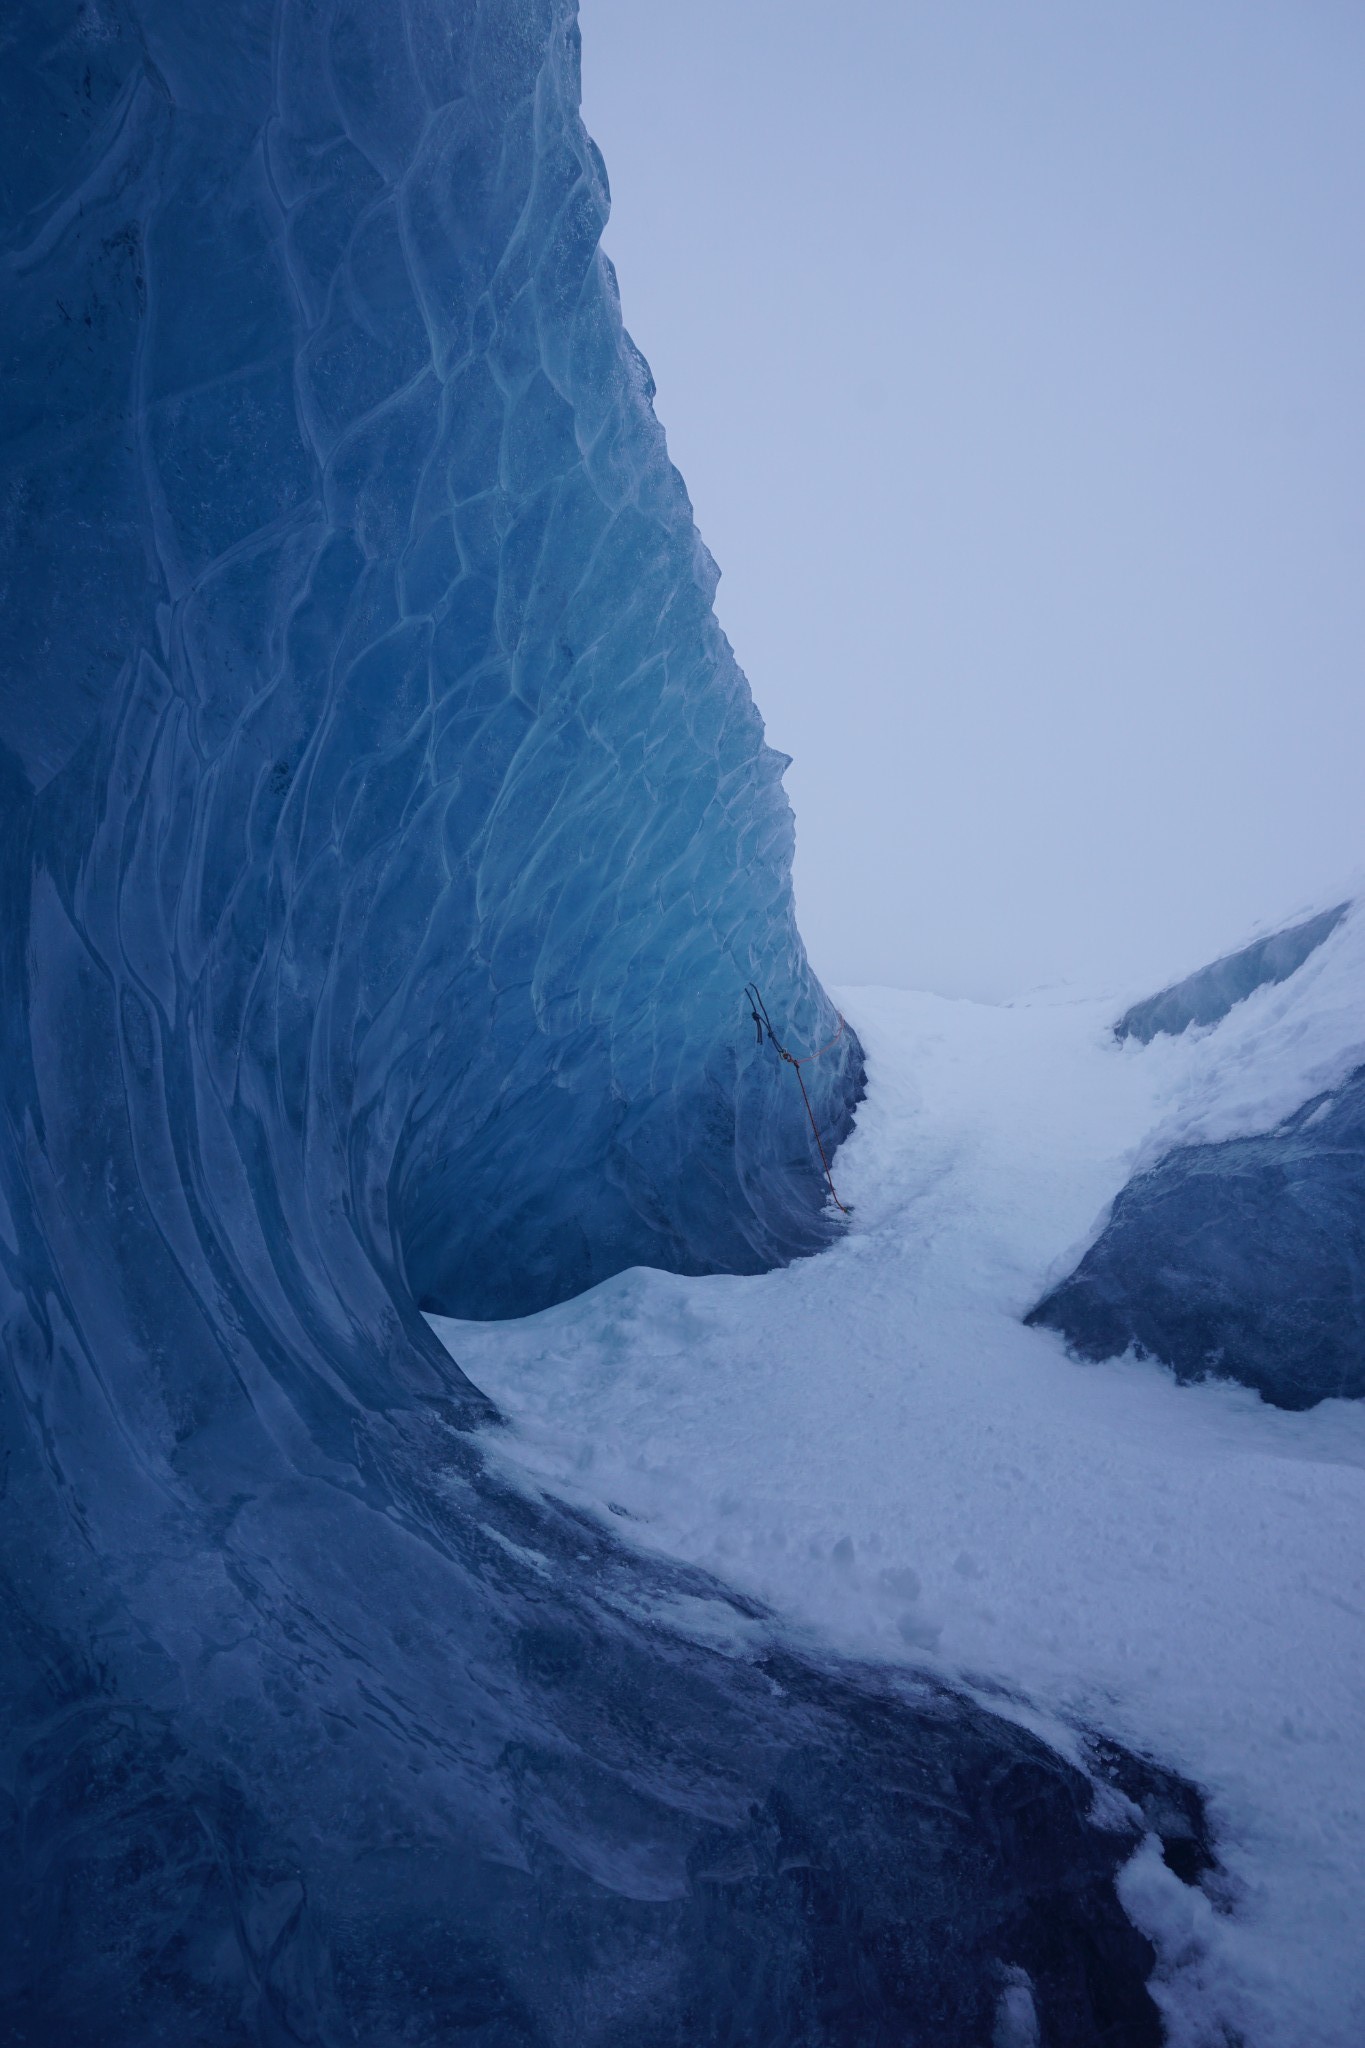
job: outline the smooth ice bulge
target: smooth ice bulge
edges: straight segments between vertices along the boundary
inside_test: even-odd
[[[431,1337],[418,1303],[487,1316],[526,1312],[631,1263],[751,1271],[820,1247],[833,1228],[800,1094],[751,1030],[741,987],[756,979],[790,1045],[820,1045],[834,1024],[793,928],[782,773],[710,607],[714,581],[599,249],[606,179],[578,120],[578,39],[569,0],[25,0],[7,21],[0,142],[5,188],[0,784],[4,1635],[5,1913],[0,1916],[0,2005],[32,2042],[613,2043],[891,2039],[984,2038],[1006,1970],[1026,1971],[1050,2042],[1154,2042],[1150,1950],[1118,1908],[1113,1875],[1144,1823],[1092,1826],[1086,1774],[953,1696],[886,1691],[762,1649],[760,1617],[732,1602],[744,1653],[702,1648],[660,1616],[724,1596],[701,1576],[627,1557],[580,1517],[491,1478],[470,1427],[493,1412]],[[862,1078],[853,1034],[804,1073],[827,1143],[845,1131]]]

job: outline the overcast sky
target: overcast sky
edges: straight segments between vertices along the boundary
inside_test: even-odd
[[[619,271],[626,321],[655,370],[658,408],[722,578],[717,606],[788,770],[797,819],[797,907],[815,965],[832,981],[881,981],[995,998],[1063,981],[1135,994],[1298,910],[1335,900],[1365,859],[1365,6],[1342,0],[582,0],[585,116],[605,155],[615,201],[605,244]]]

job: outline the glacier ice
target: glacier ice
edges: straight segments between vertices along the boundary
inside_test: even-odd
[[[1280,1407],[1303,1409],[1327,1398],[1365,1396],[1365,1086],[1359,998],[1364,926],[1349,901],[1226,958],[1127,1013],[1117,1030],[1145,1044],[1195,1023],[1219,1026],[1203,1049],[1208,1073],[1191,1106],[1183,1142],[1166,1143],[1120,1190],[1103,1228],[1074,1271],[1035,1305],[1027,1320],[1059,1330],[1077,1354],[1094,1361],[1134,1350],[1165,1362],[1185,1381],[1211,1376],[1241,1381]],[[1283,984],[1280,1012],[1248,1017],[1239,1036],[1224,1043],[1233,1007]]]
[[[1365,1071],[1362,1066],[1338,1088],[1311,1099],[1271,1131],[1174,1149],[1121,1190],[1103,1232],[1075,1270],[1031,1311],[1028,1321],[1060,1330],[1078,1355],[1098,1361],[1133,1348],[1172,1367],[1180,1378],[1224,1377],[1255,1387],[1272,1404],[1299,1410],[1327,1398],[1365,1396]]]
[[[1350,907],[1349,900],[1270,935],[1216,961],[1161,992],[1130,1007],[1114,1028],[1119,1041],[1132,1038],[1145,1045],[1160,1033],[1179,1035],[1193,1026],[1215,1024],[1259,988],[1288,980],[1339,926]]]
[[[107,966],[130,1061],[152,1071],[177,1035],[215,1099],[257,1116],[250,1073],[270,1064],[300,1188],[328,1154],[368,1242],[397,1242],[417,1296],[449,1312],[496,1315],[550,1301],[630,1263],[755,1270],[824,1241],[819,1168],[795,1089],[745,1038],[742,984],[756,977],[796,1044],[830,1037],[834,1014],[807,970],[790,912],[791,820],[774,755],[710,606],[714,583],[597,244],[607,202],[603,171],[573,108],[568,22],[544,6],[412,4],[398,27],[380,7],[235,4],[232,20],[147,0],[132,8],[33,0],[7,53],[13,204],[6,409],[9,593],[3,640],[4,735],[42,812],[62,766],[118,795],[87,821],[75,932]],[[825,1129],[838,1140],[860,1081],[856,1040],[808,1071]],[[351,1222],[313,1209],[309,1228],[344,1261]],[[98,880],[117,865],[123,881],[97,912]]]
[[[658,1618],[679,1595],[723,1599],[701,1576],[627,1557],[576,1516],[492,1477],[470,1428],[493,1411],[430,1335],[420,1305],[484,1317],[526,1312],[638,1261],[690,1271],[757,1270],[819,1247],[831,1233],[811,1131],[789,1076],[753,1045],[740,988],[755,978],[792,1044],[821,1044],[833,1018],[794,932],[782,774],[710,606],[714,582],[599,247],[606,175],[578,120],[577,32],[570,0],[21,0],[5,23],[0,819],[4,1143],[0,1152],[6,1913],[0,1917],[0,2010],[33,2043],[671,2043],[966,2039],[984,2031],[1004,1969],[1026,1971],[1049,2042],[1155,2042],[1148,1948],[1118,1907],[1113,1876],[1132,1839],[1090,1824],[1090,1781],[1036,1741],[949,1694],[895,1691],[777,1653],[721,1655]],[[826,1137],[846,1131],[862,1078],[853,1034],[805,1074]]]

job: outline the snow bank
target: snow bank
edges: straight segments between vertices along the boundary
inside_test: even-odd
[[[1365,2035],[1365,1962],[1350,1935],[1365,1881],[1365,1414],[1342,1402],[1292,1417],[1227,1384],[1184,1388],[1152,1364],[1081,1365],[1019,1316],[1086,1242],[1139,1159],[1194,1130],[1227,1134],[1275,1119],[1360,1058],[1362,919],[1354,913],[1290,983],[1258,991],[1215,1031],[1116,1047],[1110,1003],[1059,1000],[996,1008],[891,991],[848,991],[843,999],[867,1046],[871,1093],[835,1173],[854,1214],[848,1235],[819,1259],[759,1278],[683,1279],[639,1269],[519,1325],[437,1324],[438,1332],[513,1423],[485,1439],[489,1458],[523,1485],[569,1498],[649,1550],[701,1565],[775,1610],[793,1637],[824,1650],[896,1661],[952,1678],[1074,1748],[1091,1729],[1158,1756],[1208,1789],[1223,1872],[1192,1894],[1147,1854],[1131,1867],[1124,1896],[1162,1955],[1157,1988],[1177,2042],[1215,2040],[1225,2022],[1256,2048],[1358,2048]],[[1006,2037],[1028,2027],[1022,1997],[1000,2019]]]

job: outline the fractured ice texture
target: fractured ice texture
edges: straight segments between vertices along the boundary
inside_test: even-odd
[[[417,1312],[523,1313],[631,1262],[749,1271],[818,1247],[828,1234],[817,1157],[792,1078],[754,1042],[739,989],[754,976],[791,1044],[815,1045],[832,1025],[793,928],[782,771],[711,611],[713,581],[599,249],[606,180],[578,119],[577,31],[565,0],[20,0],[5,13],[0,89],[3,599],[0,603],[0,1400],[4,1405],[0,2012],[29,2044],[621,2044],[985,2041],[1004,1985],[1027,1981],[1049,2043],[1155,2042],[1149,1949],[1119,1912],[1111,1879],[1132,1838],[1090,1824],[1088,1781],[1032,1739],[945,1694],[898,1695],[767,1652],[702,1649],[669,1620],[710,1603],[740,1635],[756,1626],[704,1581],[635,1559],[556,1505],[520,1498],[485,1470],[476,1431],[493,1417]],[[847,1128],[862,1065],[852,1035],[805,1073],[828,1141]]]
[[[1132,1006],[1114,1028],[1119,1041],[1132,1037],[1145,1045],[1160,1033],[1179,1035],[1193,1026],[1216,1024],[1258,988],[1286,981],[1335,930],[1350,907],[1349,901],[1267,937],[1213,963],[1163,991]]]

